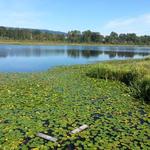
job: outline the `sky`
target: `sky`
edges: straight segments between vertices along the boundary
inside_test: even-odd
[[[46,29],[67,32],[71,30],[81,30],[79,31],[90,30],[99,32],[102,34],[106,35],[113,31],[119,33],[135,33],[139,35],[150,35],[150,0],[0,0],[0,26],[19,27],[29,28]]]

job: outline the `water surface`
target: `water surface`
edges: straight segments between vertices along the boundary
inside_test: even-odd
[[[0,72],[33,72],[44,71],[50,68],[57,66],[67,65],[82,64],[93,63],[96,61],[119,60],[128,59],[134,58],[132,59],[138,58],[142,58],[145,56],[150,55],[150,47],[142,47],[120,46],[41,46],[11,45],[0,45]]]

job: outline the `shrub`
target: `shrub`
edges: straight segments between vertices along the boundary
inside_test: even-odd
[[[146,102],[150,102],[150,78],[145,78],[141,81],[140,88],[140,97],[142,97]]]

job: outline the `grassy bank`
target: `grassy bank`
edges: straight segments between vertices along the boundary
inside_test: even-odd
[[[134,46],[145,47],[150,47],[150,45],[138,45],[132,44],[134,45],[130,44],[131,45],[127,44],[110,44],[94,43],[77,43],[61,42],[62,41],[58,42],[60,41],[55,42],[54,40],[54,42],[48,41],[37,41],[23,40],[24,41],[20,40],[16,41],[17,40],[0,40],[0,44],[16,45],[49,45],[47,46],[56,45],[66,45],[79,46],[83,45],[84,46],[129,46],[136,47]]]
[[[131,92],[132,91],[134,96],[137,98],[143,99],[146,102],[150,102],[150,62],[150,58],[148,57],[143,61],[132,61],[128,62],[128,61],[113,63],[109,63],[98,65],[94,68],[93,68],[86,74],[90,77],[96,78],[99,79],[112,80],[119,81],[124,83],[131,88]]]
[[[107,78],[93,78],[87,74],[94,72],[94,70],[102,66],[108,65],[112,68],[124,68],[128,71],[131,65],[137,68],[141,65],[148,71],[150,60],[131,60],[127,61],[119,61],[109,62],[101,64],[83,65],[68,67],[63,67],[57,68],[41,73],[19,74],[0,74],[0,134],[0,149],[45,149],[91,149],[136,149],[149,149],[150,145],[149,141],[150,137],[150,105],[144,103],[139,99],[133,97],[131,87],[117,80],[111,80]],[[37,132],[45,133],[58,138],[58,143],[48,142],[35,136]],[[68,132],[83,124],[89,125],[89,129],[75,135],[70,136]],[[143,76],[147,76],[148,72]]]

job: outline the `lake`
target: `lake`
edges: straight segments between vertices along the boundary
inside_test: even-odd
[[[57,66],[67,65],[82,64],[86,64],[93,63],[97,61],[118,60],[142,58],[145,56],[150,55],[150,47],[142,47],[120,46],[37,46],[15,45],[0,45],[0,72],[35,72],[44,71],[50,68]]]

